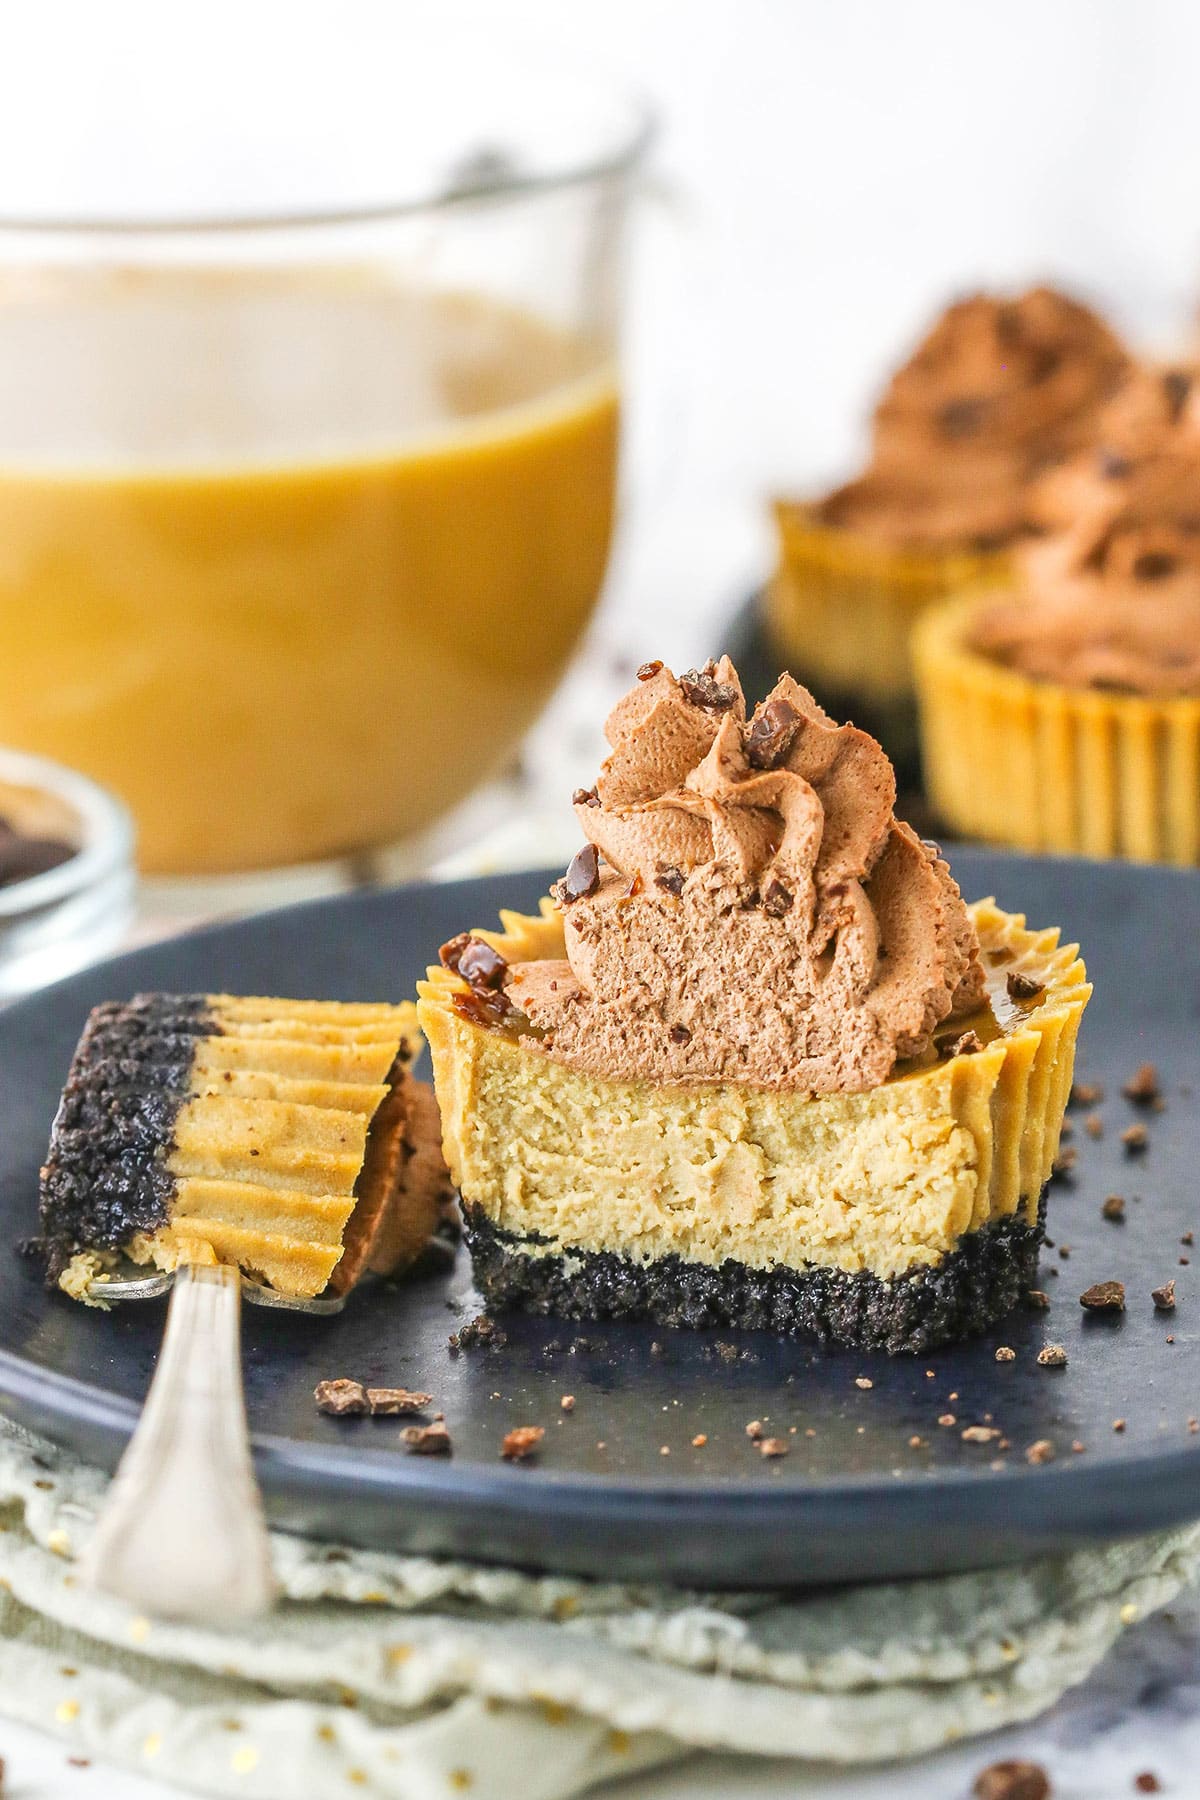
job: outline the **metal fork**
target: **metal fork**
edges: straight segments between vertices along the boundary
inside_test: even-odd
[[[80,1569],[86,1583],[152,1615],[207,1624],[250,1619],[270,1610],[276,1591],[263,1505],[252,1463],[241,1374],[239,1300],[308,1314],[333,1315],[344,1306],[344,1294],[294,1300],[252,1281],[231,1266],[184,1264],[173,1272],[117,1274],[91,1283],[88,1297],[106,1303],[147,1300],[171,1291],[165,1334],[153,1380],[138,1424],[122,1458]]]

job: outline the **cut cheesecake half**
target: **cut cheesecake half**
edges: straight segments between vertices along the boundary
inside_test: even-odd
[[[449,1191],[432,1091],[409,1072],[422,1042],[413,1005],[358,1004],[222,995],[147,994],[97,1007],[90,1016],[71,1065],[41,1176],[41,1241],[51,1281],[82,1299],[121,1255],[168,1270],[181,1261],[229,1263],[288,1297],[347,1291],[368,1269],[387,1274],[413,1263],[448,1220]]]
[[[982,1329],[1008,1311],[1036,1281],[1042,1193],[1056,1158],[1081,1016],[1091,991],[1076,948],[985,901],[970,907],[987,988],[976,1011],[946,1021],[922,1056],[898,1063],[887,1081],[861,1092],[804,1093],[738,1083],[614,1081],[562,1063],[520,1010],[493,1004],[500,980],[482,945],[508,965],[562,964],[564,913],[548,899],[538,917],[504,913],[501,930],[471,933],[482,950],[462,966],[487,969],[492,988],[442,967],[430,969],[417,1009],[431,1050],[449,1168],[461,1191],[477,1283],[492,1307],[514,1306],[576,1318],[650,1317],[667,1324],[762,1327],[865,1348],[918,1352]]]

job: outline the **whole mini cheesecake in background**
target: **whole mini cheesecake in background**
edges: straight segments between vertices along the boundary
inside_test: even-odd
[[[895,778],[884,752],[865,732],[837,724],[787,675],[749,719],[735,670],[726,662],[676,678],[663,665],[648,664],[606,724],[611,750],[594,789],[574,796],[585,844],[537,917],[503,914],[501,931],[466,931],[449,942],[419,992],[451,1172],[460,1189],[477,1282],[489,1303],[583,1317],[650,1317],[669,1324],[758,1326],[859,1346],[916,1352],[980,1329],[1009,1310],[1034,1279],[1041,1232],[1041,1197],[1057,1148],[1080,1018],[1090,990],[1075,950],[985,901],[968,908],[940,855],[894,816]]]
[[[820,498],[778,501],[779,563],[768,590],[767,623],[774,650],[827,701],[878,724],[890,750],[905,755],[912,744],[910,633],[916,618],[930,602],[974,582],[1007,580],[1010,550],[1038,525],[1031,490],[1047,467],[1094,441],[1098,414],[1129,365],[1124,347],[1095,312],[1051,288],[1039,287],[1012,299],[980,293],[951,306],[890,381],[874,413],[870,462],[860,477]]]
[[[413,1005],[358,1004],[251,997],[153,994],[98,1006],[90,1016],[71,1065],[41,1176],[41,1240],[51,1281],[78,1299],[101,1298],[104,1274],[122,1257],[168,1270],[181,1261],[236,1264],[249,1276],[294,1299],[346,1291],[366,1272],[395,1273],[415,1262],[448,1220],[451,1202],[432,1090],[410,1074],[421,1040]]]
[[[927,783],[938,813],[955,832],[1027,848],[1193,865],[1200,861],[1200,394],[1191,368],[1145,369],[1132,375],[1103,416],[1100,443],[1047,476],[1036,497],[1048,533],[1021,552],[1011,596],[967,594],[931,611],[914,640]]]

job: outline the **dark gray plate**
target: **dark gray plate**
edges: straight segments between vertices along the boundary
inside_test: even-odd
[[[1071,1254],[1047,1251],[1041,1283],[1054,1300],[1050,1313],[1020,1312],[986,1338],[917,1363],[828,1351],[748,1333],[684,1334],[648,1327],[508,1318],[504,1347],[450,1356],[446,1335],[475,1311],[465,1256],[456,1277],[358,1293],[339,1319],[309,1320],[245,1308],[247,1394],[261,1480],[278,1524],[355,1544],[464,1555],[560,1570],[725,1586],[817,1583],[994,1564],[1200,1516],[1200,1438],[1187,1425],[1200,1411],[1200,1288],[1182,1235],[1200,1225],[1200,1135],[1193,1092],[1200,1092],[1200,874],[958,852],[953,861],[963,885],[1080,939],[1097,986],[1084,1029],[1081,1073],[1105,1084],[1104,1137],[1094,1142],[1076,1114],[1077,1177],[1051,1190],[1050,1235]],[[226,926],[126,956],[0,1014],[0,1218],[11,1243],[34,1229],[37,1169],[62,1078],[88,1007],[145,987],[272,992],[353,999],[403,997],[439,943],[459,928],[491,922],[499,905],[530,906],[549,878],[525,875],[337,900]],[[0,1405],[12,1416],[112,1466],[134,1422],[160,1340],[162,1303],[99,1315],[43,1290],[34,1264],[0,1252]],[[314,1382],[340,1374],[431,1389],[448,1417],[456,1452],[447,1462],[405,1456],[395,1421],[334,1421],[314,1411]],[[1158,1062],[1169,1100],[1140,1159],[1126,1155],[1118,1134],[1137,1115],[1119,1089],[1142,1058]],[[1077,1295],[1093,1281],[1124,1279],[1129,1310],[1117,1321],[1083,1316]],[[547,1427],[538,1463],[509,1467],[497,1455],[503,1432],[525,1422]],[[744,1431],[755,1417],[792,1444],[786,1459],[764,1462]],[[1012,1444],[1004,1453],[962,1441],[962,1428],[994,1420]],[[1180,1300],[1175,1315],[1154,1314],[1149,1291],[1174,1275]],[[1066,1369],[1039,1369],[1035,1353],[1047,1339],[1067,1346]],[[1128,1197],[1126,1224],[1104,1222],[1099,1206],[1114,1191]],[[1055,1443],[1057,1460],[1031,1468],[1023,1451],[1039,1438]],[[999,1344],[1016,1350],[1016,1361],[996,1363]]]

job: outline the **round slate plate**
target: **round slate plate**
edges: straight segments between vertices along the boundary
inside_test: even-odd
[[[340,1318],[313,1320],[245,1308],[246,1388],[259,1472],[275,1522],[356,1545],[456,1554],[557,1570],[718,1586],[810,1584],[991,1565],[1200,1516],[1200,1438],[1188,1429],[1200,1406],[1200,1259],[1181,1238],[1199,1225],[1200,874],[960,852],[953,859],[962,885],[1081,940],[1097,986],[1083,1035],[1080,1076],[1104,1084],[1103,1138],[1093,1139],[1076,1109],[1077,1172],[1050,1192],[1050,1237],[1041,1279],[1051,1310],[1019,1312],[984,1339],[917,1362],[834,1352],[751,1333],[677,1333],[660,1328],[505,1317],[505,1345],[451,1356],[446,1336],[476,1312],[465,1254],[455,1276],[359,1292]],[[37,1168],[73,1044],[91,1004],[147,987],[268,992],[352,999],[403,997],[438,944],[461,927],[490,923],[500,905],[530,907],[549,877],[532,874],[335,900],[217,928],[112,961],[0,1014],[0,1219],[10,1244],[34,1230]],[[111,1467],[131,1429],[160,1343],[162,1302],[100,1314],[45,1292],[30,1260],[0,1251],[0,1406],[13,1417]],[[430,1389],[447,1416],[456,1448],[448,1462],[403,1454],[396,1420],[334,1420],[317,1414],[311,1396],[318,1378],[345,1375]],[[1140,1116],[1119,1089],[1143,1058],[1159,1064],[1168,1105]],[[1091,1282],[1116,1277],[1127,1283],[1128,1311],[1117,1319],[1083,1315],[1077,1297]],[[504,1432],[527,1422],[547,1428],[538,1462],[509,1467],[497,1455]],[[765,1461],[745,1433],[755,1417],[792,1446],[786,1459]],[[1143,1115],[1150,1148],[1131,1157],[1118,1134]],[[1156,1315],[1149,1291],[1174,1276],[1179,1310]],[[963,1442],[964,1427],[996,1425],[1012,1447]],[[1066,1369],[1038,1368],[1035,1354],[1046,1340],[1066,1345]],[[1126,1196],[1126,1223],[1107,1223],[1099,1208],[1110,1192]],[[1042,1438],[1056,1446],[1055,1461],[1030,1467],[1023,1452]]]

